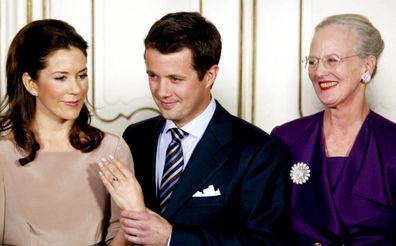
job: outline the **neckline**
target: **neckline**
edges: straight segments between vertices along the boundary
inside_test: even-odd
[[[324,111],[323,111],[321,123],[322,124],[321,128],[322,142],[324,150],[323,149],[326,158],[338,158],[336,157],[344,158],[348,158],[355,147],[356,143],[356,141],[362,132],[364,127],[367,123],[368,122],[372,111],[369,108],[369,111],[362,123],[354,139],[349,147],[349,148],[345,156],[339,156],[341,155],[334,156],[330,156],[328,155],[328,151],[326,141],[324,134]]]

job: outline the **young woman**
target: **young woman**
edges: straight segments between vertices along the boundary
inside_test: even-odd
[[[14,38],[9,49],[6,66],[7,88],[6,96],[1,105],[0,128],[1,133],[0,142],[0,244],[13,245],[93,245],[107,243],[124,245],[124,237],[119,225],[119,209],[111,200],[97,173],[99,169],[96,163],[104,157],[115,156],[132,169],[132,159],[128,146],[121,138],[105,133],[90,125],[90,115],[85,102],[88,89],[87,66],[87,43],[70,25],[62,21],[49,19],[31,22],[21,29]]]

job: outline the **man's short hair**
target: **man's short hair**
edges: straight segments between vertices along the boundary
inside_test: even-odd
[[[144,41],[145,49],[155,49],[164,54],[174,53],[186,48],[190,49],[192,53],[192,66],[197,72],[199,80],[202,80],[209,68],[219,63],[222,45],[220,33],[214,25],[197,12],[177,12],[167,14],[153,24],[148,33]]]

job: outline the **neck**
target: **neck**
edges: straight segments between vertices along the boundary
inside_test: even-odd
[[[69,133],[73,123],[72,121],[56,122],[52,121],[48,122],[48,120],[38,120],[36,119],[33,124],[32,128],[37,140],[40,144],[40,151],[49,152],[53,151],[59,152],[75,150],[74,149],[69,140]]]
[[[360,105],[355,107],[344,107],[330,108],[326,108],[324,114],[324,121],[325,125],[331,126],[331,128],[336,128],[347,129],[353,127],[357,125],[360,127],[363,122],[369,113],[369,109],[368,104],[364,103]]]
[[[369,106],[365,103],[356,107],[348,107],[326,108],[325,110],[323,122],[323,132],[326,151],[326,156],[348,156],[353,145],[361,127],[367,116],[369,112]]]

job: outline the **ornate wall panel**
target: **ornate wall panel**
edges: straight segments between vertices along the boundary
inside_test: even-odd
[[[219,73],[212,90],[214,97],[219,100],[219,102],[233,114],[240,115],[242,111],[238,110],[241,106],[241,96],[239,93],[240,84],[246,81],[241,80],[240,75],[241,60],[240,55],[241,45],[240,47],[241,18],[241,0],[227,0],[227,4],[223,1],[204,0],[202,3],[202,14],[208,18],[218,29],[222,37],[222,53],[219,66]],[[220,10],[222,14],[218,14]]]
[[[394,0],[366,0],[364,4],[357,0],[344,1],[306,0],[293,1],[285,0],[151,0],[143,1],[113,0],[0,0],[0,59],[1,73],[0,96],[4,95],[5,87],[4,72],[6,54],[10,41],[18,30],[30,19],[53,18],[61,19],[70,22],[90,44],[88,64],[91,82],[89,100],[95,107],[93,123],[103,129],[120,135],[127,125],[157,114],[156,107],[150,95],[143,57],[143,39],[152,23],[168,12],[181,11],[199,11],[217,26],[222,36],[223,46],[219,75],[213,88],[213,94],[230,112],[255,124],[267,131],[280,124],[303,115],[311,114],[321,109],[321,105],[317,99],[307,75],[301,64],[301,58],[309,53],[309,44],[315,25],[327,15],[345,12],[357,12],[367,15],[382,32],[386,47],[380,62],[377,76],[368,88],[367,95],[372,108],[396,121],[395,77],[391,74],[394,65],[392,59],[396,54],[396,34],[393,30],[396,23],[396,17],[392,12],[396,7]]]
[[[6,57],[9,45],[12,39],[16,33],[22,26],[26,24],[27,20],[27,7],[29,1],[25,0],[16,0],[12,1],[8,0],[0,0],[0,82],[0,99],[2,99],[4,95],[5,91],[5,67]]]
[[[129,123],[138,121],[153,115],[157,114],[157,108],[151,97],[148,85],[143,56],[144,47],[143,40],[151,25],[158,19],[168,12],[181,11],[199,11],[199,1],[188,1],[180,0],[171,2],[150,0],[139,4],[135,1],[122,0],[110,1],[92,1],[93,7],[93,16],[92,20],[93,28],[93,70],[92,102],[95,107],[95,115],[96,123],[112,132],[121,133]]]
[[[298,49],[299,49],[299,1],[280,0],[274,1],[269,0],[265,1],[257,1],[257,42],[256,55],[257,63],[255,72],[256,74],[256,98],[254,102],[255,106],[255,124],[267,131],[271,131],[273,127],[298,116],[298,70],[300,65]]]

